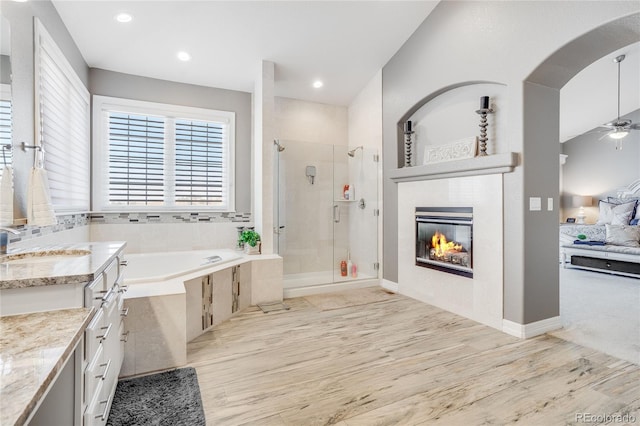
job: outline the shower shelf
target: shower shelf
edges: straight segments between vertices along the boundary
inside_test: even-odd
[[[344,202],[349,203],[356,202],[359,200],[355,200],[339,199],[335,199],[334,202]]]

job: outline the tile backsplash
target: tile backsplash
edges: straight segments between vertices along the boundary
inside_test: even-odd
[[[58,223],[55,225],[42,227],[36,226],[22,225],[15,227],[20,233],[20,235],[9,234],[9,244],[46,236],[63,231],[66,231],[89,225],[89,213],[80,213],[75,214],[61,215],[57,216]]]

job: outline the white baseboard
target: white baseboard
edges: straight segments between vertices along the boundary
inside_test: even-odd
[[[390,281],[391,280],[382,279],[380,283],[380,286],[385,289],[392,292],[397,293],[398,293],[399,289],[399,287],[398,283]]]
[[[286,298],[302,297],[311,295],[328,293],[359,288],[372,287],[380,285],[380,280],[376,279],[365,280],[317,285],[304,287],[284,289],[283,292],[283,297]]]
[[[525,339],[533,337],[555,330],[562,328],[560,317],[558,316],[523,325],[503,318],[503,326],[502,328],[503,332],[516,337]]]

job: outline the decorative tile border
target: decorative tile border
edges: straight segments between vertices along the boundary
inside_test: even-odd
[[[75,214],[61,215],[57,216],[58,223],[55,225],[42,227],[38,226],[21,225],[16,227],[16,230],[20,232],[20,235],[16,235],[9,233],[9,242],[13,243],[39,237],[45,236],[54,233],[64,231],[83,226],[87,226],[89,223],[89,213],[79,213]]]
[[[160,223],[251,223],[251,213],[218,212],[206,213],[190,213],[82,213],[57,216],[58,224],[45,227],[22,225],[16,227],[20,235],[9,234],[9,243],[14,243],[84,226],[94,223],[109,224],[137,224]]]
[[[246,223],[251,221],[251,213],[218,212],[178,213],[169,212],[165,213],[144,213],[91,213],[89,217],[90,223],[119,224],[136,224],[159,223],[220,223],[235,222]]]

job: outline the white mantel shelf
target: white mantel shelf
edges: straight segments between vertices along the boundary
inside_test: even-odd
[[[395,183],[404,182],[430,180],[464,176],[474,176],[513,172],[514,167],[518,164],[518,154],[514,152],[508,153],[504,153],[466,159],[450,161],[390,170],[388,175]]]

